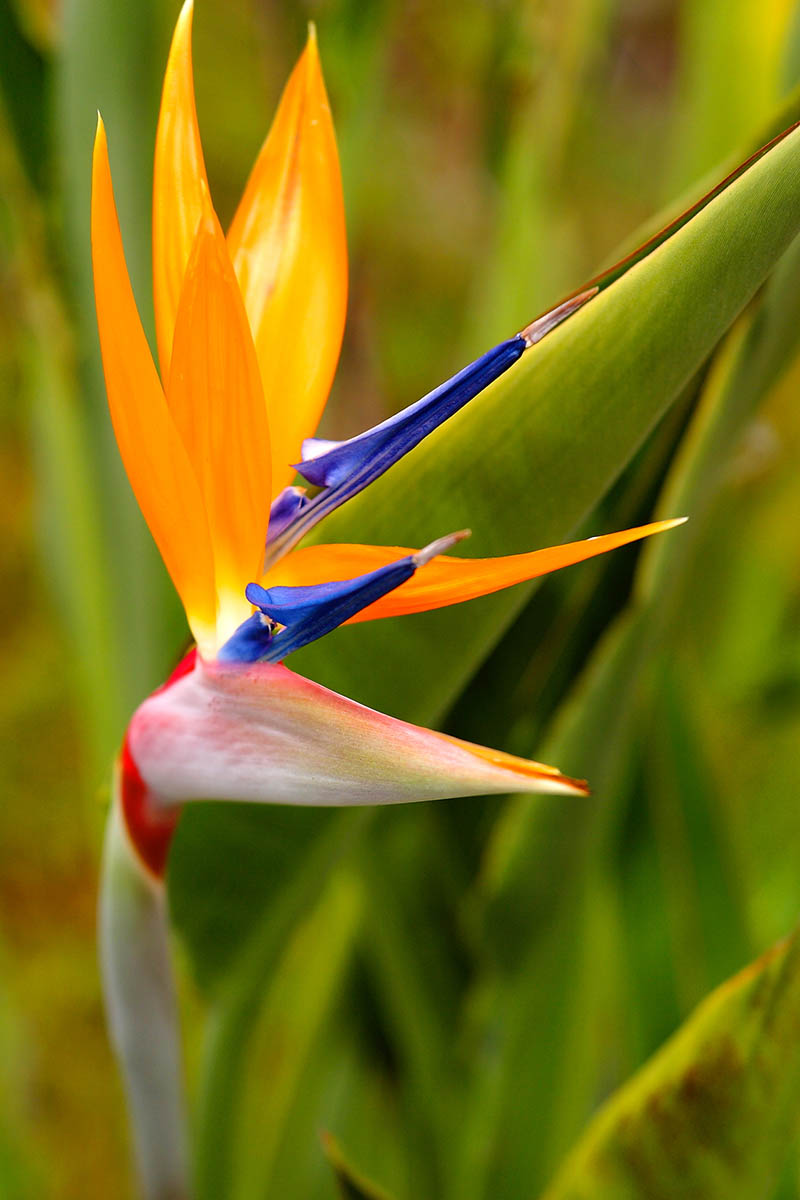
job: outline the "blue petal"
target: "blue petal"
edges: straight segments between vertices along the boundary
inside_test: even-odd
[[[267,538],[268,543],[278,537],[296,517],[301,510],[309,503],[306,488],[290,486],[283,489],[271,504]]]
[[[267,566],[290,550],[320,520],[370,484],[513,365],[523,353],[596,294],[596,287],[572,297],[536,320],[514,337],[501,343],[424,397],[399,413],[356,437],[340,442],[308,438],[303,447],[303,461],[295,467],[309,483],[324,490],[299,506],[294,514],[288,516],[280,527],[270,524],[266,560]]]
[[[370,483],[420,442],[434,429],[482,391],[519,359],[526,347],[524,339],[519,335],[496,347],[420,400],[368,431],[346,441],[335,443],[322,443],[332,447],[315,456],[295,465],[302,476],[316,486],[332,488],[346,484],[346,499]],[[312,452],[316,449],[312,438]]]
[[[321,519],[370,484],[419,443],[434,429],[477,395],[519,359],[527,344],[523,336],[519,335],[496,347],[416,403],[361,435],[340,443],[319,443],[312,440],[309,449],[323,452],[296,465],[299,472],[312,484],[324,489],[297,512],[276,536],[268,538],[267,565],[286,553]]]
[[[217,652],[217,660],[227,662],[250,663],[262,660],[274,636],[271,625],[265,621],[261,613],[256,612],[239,626],[234,633]]]
[[[243,622],[218,653],[219,660],[233,662],[278,662],[294,651],[326,634],[372,603],[410,578],[419,568],[469,534],[467,530],[438,540],[415,554],[404,557],[375,571],[348,580],[303,586],[275,586],[267,589],[253,582],[246,587],[246,598],[260,611]]]

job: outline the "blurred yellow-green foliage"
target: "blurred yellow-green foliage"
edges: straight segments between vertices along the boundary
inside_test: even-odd
[[[88,272],[89,160],[96,108],[106,119],[131,274],[145,320],[149,320],[149,174],[161,75],[177,6],[165,0],[0,0],[0,536],[3,682],[0,699],[0,1195],[63,1200],[130,1195],[121,1089],[105,1038],[95,962],[94,905],[108,763],[134,703],[161,679],[183,644],[181,618],[123,479],[105,413]],[[491,4],[385,0],[197,0],[194,47],[199,119],[220,216],[229,218],[309,19],[316,21],[342,158],[351,254],[351,302],[342,362],[323,432],[345,436],[411,400],[593,274],[644,223],[751,142],[797,77],[800,19],[793,0],[498,0]],[[618,956],[624,998],[608,1005],[609,1039],[622,1021],[630,1034],[610,1087],[642,1061],[710,989],[790,927],[800,906],[800,407],[800,365],[795,364],[736,438],[712,500],[628,764],[629,809],[606,860],[620,884],[612,896],[597,875],[597,911],[620,904],[622,942],[598,945],[598,958]],[[507,692],[488,662],[480,679],[496,699],[477,707],[469,692],[451,715],[448,729],[512,748],[531,749],[566,687],[553,656],[563,618],[599,583],[569,667],[577,671],[629,589],[633,554],[617,572],[594,566],[538,590],[537,624],[509,633],[496,661],[520,660]],[[457,843],[459,820],[486,832],[498,806],[472,800],[444,817]],[[502,1195],[533,1195],[577,1131],[567,1122],[524,1190]],[[187,981],[190,1065],[196,1070],[200,1002]],[[384,821],[391,837],[413,841],[417,813]],[[368,1168],[402,1190],[403,1166],[385,1157]],[[273,1012],[293,1003],[291,962]],[[790,1161],[781,1195],[798,1196],[797,1165]],[[380,1065],[379,1038],[360,1055]],[[347,887],[334,908],[347,926]],[[713,864],[692,856],[713,841]]]

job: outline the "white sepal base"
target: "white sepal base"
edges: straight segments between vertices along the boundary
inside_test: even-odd
[[[119,780],[115,776],[113,805],[109,814],[104,847],[99,910],[99,940],[101,973],[110,1037],[123,1074],[142,1193],[145,1200],[189,1200],[185,1109],[177,1010],[169,950],[165,887],[138,860],[125,828],[119,797]]]

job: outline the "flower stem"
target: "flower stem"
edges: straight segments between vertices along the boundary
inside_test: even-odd
[[[113,804],[109,815],[104,849],[99,914],[100,965],[110,1035],[123,1075],[143,1200],[188,1200],[190,1193],[188,1181],[185,1110],[177,1013],[167,934],[166,890],[161,882],[150,875],[137,858],[126,833],[119,800],[119,780],[115,777]]]

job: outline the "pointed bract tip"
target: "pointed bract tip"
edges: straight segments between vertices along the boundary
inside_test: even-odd
[[[563,774],[559,771],[555,771],[552,777],[554,784],[558,785],[563,792],[569,796],[589,797],[592,793],[591,788],[586,780],[575,778]],[[535,772],[531,771],[530,774],[535,777]]]
[[[434,558],[446,552],[460,542],[471,536],[471,530],[464,529],[435,540],[417,552],[411,559],[417,568],[424,566]]]
[[[591,788],[586,780],[579,780],[564,776],[568,788],[572,794],[587,797],[592,794]]]
[[[307,27],[307,47],[312,46],[316,48],[318,44],[317,39],[317,33],[316,24],[313,20],[309,20]]]

